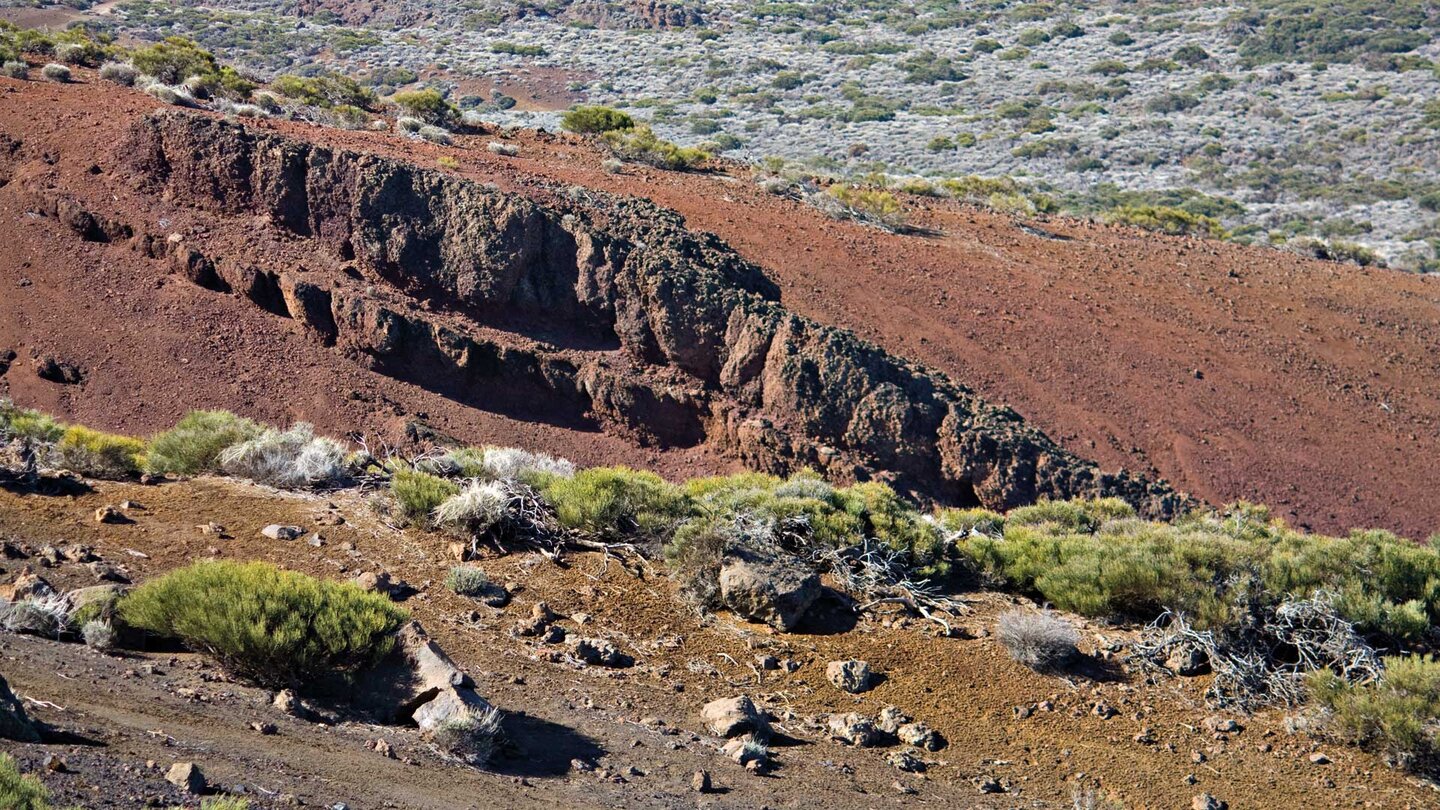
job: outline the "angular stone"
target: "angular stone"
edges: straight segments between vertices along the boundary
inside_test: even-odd
[[[764,554],[748,549],[737,549],[728,554],[723,561],[719,577],[721,601],[734,613],[750,620],[764,622],[783,632],[792,632],[821,592],[820,578],[797,559],[788,559]]]
[[[827,665],[826,677],[835,686],[843,691],[853,694],[864,692],[873,687],[874,674],[867,662],[859,660],[832,661]]]
[[[759,712],[749,697],[744,695],[712,701],[702,708],[701,716],[709,730],[718,736],[729,738],[745,733],[766,734],[769,729],[768,721]]]

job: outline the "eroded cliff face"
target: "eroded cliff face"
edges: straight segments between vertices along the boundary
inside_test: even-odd
[[[200,285],[241,296],[305,325],[320,340],[384,373],[414,381],[480,407],[533,418],[592,425],[650,444],[680,446],[708,443],[761,469],[782,473],[809,465],[841,480],[879,476],[923,499],[1004,509],[1043,498],[1117,494],[1153,516],[1171,515],[1191,503],[1163,482],[1102,472],[1029,426],[1012,410],[990,406],[944,376],[889,354],[849,333],[788,313],[764,273],[712,235],[690,232],[677,214],[644,201],[579,190],[543,198],[499,191],[452,175],[370,155],[330,149],[197,114],[169,111],[139,121],[120,148],[136,180],[173,203],[231,216],[263,217],[296,237],[315,240],[344,272],[301,272],[200,255],[182,243],[150,238],[145,249]]]

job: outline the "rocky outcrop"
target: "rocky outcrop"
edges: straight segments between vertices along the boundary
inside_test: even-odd
[[[1150,515],[1169,516],[1191,503],[1163,482],[1101,471],[1026,424],[1014,411],[989,405],[943,375],[890,355],[850,333],[798,317],[781,306],[774,283],[716,236],[688,231],[679,215],[645,201],[586,191],[526,196],[373,155],[331,149],[189,112],[167,111],[139,122],[121,148],[138,181],[177,204],[238,216],[262,215],[292,235],[316,239],[341,263],[357,266],[411,303],[398,306],[356,282],[280,268],[257,268],[209,256],[219,283],[303,324],[321,340],[382,371],[489,409],[600,427],[650,445],[684,446],[706,442],[760,469],[783,473],[810,466],[842,481],[880,476],[920,499],[1004,509],[1049,497],[1119,495]],[[545,340],[525,337],[542,324]],[[187,253],[182,268],[198,266]]]

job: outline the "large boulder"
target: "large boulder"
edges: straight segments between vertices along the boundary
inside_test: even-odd
[[[764,622],[783,632],[792,632],[821,592],[820,578],[797,560],[789,560],[749,549],[740,548],[729,552],[723,561],[719,577],[721,600],[733,612],[750,620]]]
[[[474,682],[458,668],[428,636],[418,623],[410,622],[396,632],[394,649],[378,664],[360,674],[352,694],[353,705],[359,710],[385,723],[415,722],[427,731],[450,719],[459,719],[465,712],[478,712],[489,708],[488,702],[476,692]]]
[[[41,741],[40,735],[28,717],[22,705],[11,690],[3,675],[0,675],[0,738],[32,743]]]

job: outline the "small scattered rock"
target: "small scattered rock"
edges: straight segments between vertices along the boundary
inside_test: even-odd
[[[1207,793],[1203,793],[1193,797],[1191,803],[1192,810],[1228,810],[1228,804]]]
[[[1235,720],[1231,718],[1226,718],[1216,715],[1205,718],[1204,727],[1213,732],[1225,734],[1232,733],[1238,733],[1243,730],[1243,726]]]
[[[171,766],[165,777],[167,781],[193,795],[200,795],[206,792],[208,784],[199,766],[191,762],[178,762]]]
[[[42,763],[43,766],[46,771],[56,773],[67,773],[69,770],[67,764],[63,758],[53,753],[47,753]]]
[[[897,735],[901,726],[910,722],[912,718],[906,715],[894,706],[886,706],[879,714],[876,720],[876,727],[886,734]]]
[[[903,772],[912,773],[922,772],[927,768],[924,762],[906,751],[895,751],[887,756],[886,761],[892,767]]]
[[[915,795],[919,792],[914,788],[904,784],[897,780],[892,783],[892,788],[902,795]]]
[[[976,780],[976,785],[979,791],[984,794],[995,794],[1007,792],[1007,789],[1000,781],[993,777],[983,777]]]
[[[692,790],[697,793],[709,793],[712,789],[711,777],[708,771],[702,770],[697,770],[692,774],[691,784]]]
[[[867,662],[853,659],[845,661],[834,661],[827,664],[826,675],[827,679],[835,686],[843,691],[853,694],[864,692],[872,688],[874,676],[870,667]]]
[[[95,510],[94,517],[96,522],[104,524],[117,524],[125,521],[125,517],[121,511],[117,507],[110,505],[104,505]]]
[[[1308,759],[1311,764],[1320,765],[1330,764],[1331,760],[1325,753],[1316,752],[1309,755]]]
[[[881,738],[881,734],[872,720],[854,712],[842,715],[838,714],[831,716],[829,723],[831,738],[858,747],[870,747],[878,744]]]
[[[261,534],[266,537],[273,540],[290,541],[300,537],[305,533],[301,527],[292,525],[271,524],[266,526],[261,530]]]
[[[898,729],[896,735],[902,743],[929,751],[937,751],[946,746],[944,738],[937,732],[933,730],[923,723],[914,722],[901,725]]]
[[[574,642],[574,649],[575,655],[587,664],[618,668],[631,666],[634,662],[633,658],[623,653],[612,643],[604,639],[592,638],[580,638]]]
[[[264,736],[271,736],[277,734],[278,730],[277,726],[272,723],[266,722],[254,722],[249,725],[254,731]]]

